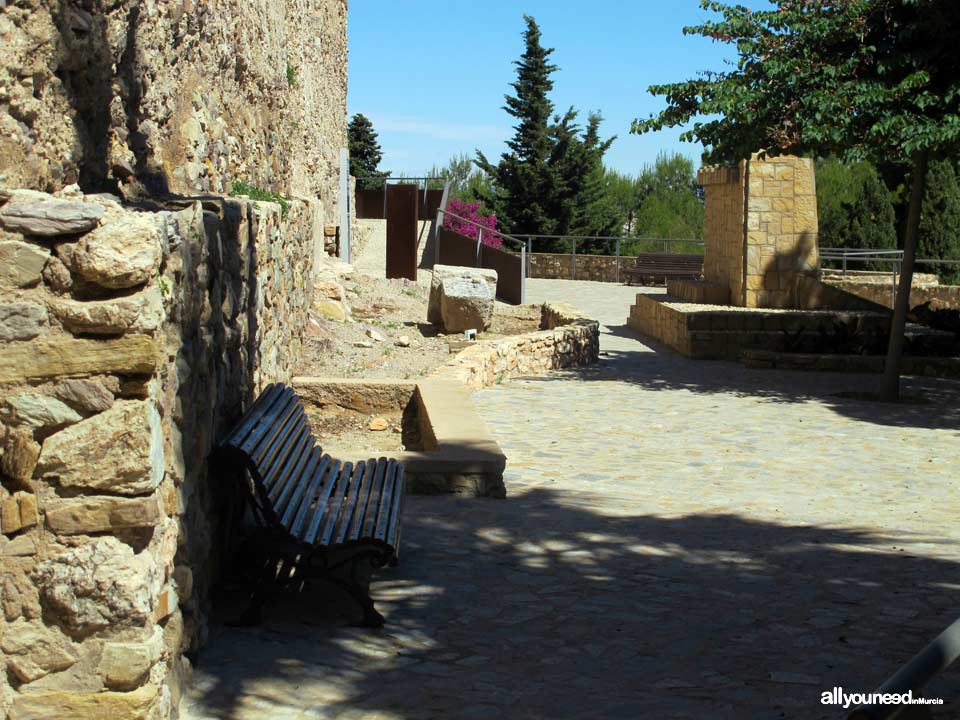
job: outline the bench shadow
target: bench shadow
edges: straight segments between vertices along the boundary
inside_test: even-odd
[[[347,629],[339,601],[317,590],[288,597],[272,607],[262,628],[237,629],[214,621],[208,646],[199,657],[184,714],[189,718],[304,717],[452,718],[616,718],[663,717],[838,718],[843,709],[820,704],[820,693],[837,685],[854,692],[874,688],[956,617],[959,576],[954,537],[885,535],[867,529],[767,522],[738,515],[702,513],[676,516],[624,512],[626,498],[533,487],[503,501],[419,496],[407,498],[401,564],[373,583],[373,594],[388,622],[383,630]],[[945,699],[935,718],[955,714],[960,676],[949,671],[924,694]],[[936,543],[941,557],[930,557],[929,543]]]

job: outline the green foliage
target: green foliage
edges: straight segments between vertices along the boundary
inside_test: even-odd
[[[616,234],[625,234],[629,235],[634,233],[636,215],[640,202],[640,190],[639,179],[633,177],[614,170],[605,169],[603,179],[605,196],[616,214],[623,222]]]
[[[896,247],[896,225],[894,209],[890,193],[884,185],[875,167],[869,162],[845,163],[836,159],[817,160],[815,168],[816,178],[820,243],[822,247],[888,249]],[[856,269],[870,269],[858,265]]]
[[[637,181],[639,205],[635,220],[635,235],[642,237],[690,239],[703,238],[704,208],[701,193],[697,184],[693,163],[683,155],[660,153],[652,167],[646,165]]]
[[[263,189],[252,185],[244,181],[237,180],[232,182],[232,195],[239,196],[246,196],[253,200],[272,202],[279,204],[281,208],[281,216],[285,217],[290,204],[290,198],[282,193],[269,191]]]
[[[293,87],[295,85],[297,78],[297,72],[295,67],[288,62],[286,68],[286,77],[289,87]]]
[[[740,58],[730,72],[704,73],[697,79],[650,87],[651,93],[665,96],[669,107],[658,115],[633,121],[632,132],[641,133],[697,121],[681,138],[704,143],[707,162],[726,162],[744,159],[760,148],[773,155],[788,153],[843,157],[847,159],[908,160],[919,150],[945,151],[960,144],[960,55],[955,48],[955,29],[960,21],[960,4],[952,0],[807,0],[776,0],[773,10],[756,11],[711,0],[702,0],[703,8],[721,14],[721,18],[683,29],[685,34],[694,34],[736,45]]]
[[[379,164],[382,158],[382,151],[378,141],[378,137],[370,120],[358,112],[351,119],[348,126],[348,144],[351,169],[351,174],[358,178],[358,189],[383,187],[383,179],[389,176],[389,171],[379,171]]]
[[[495,213],[501,226],[509,232],[519,234],[606,234],[615,230],[621,221],[609,215],[613,208],[605,198],[602,158],[613,139],[601,140],[599,136],[600,114],[590,113],[585,129],[576,124],[577,112],[572,107],[562,115],[553,115],[554,106],[548,95],[554,86],[550,76],[557,68],[548,61],[553,48],[545,48],[540,44],[541,33],[533,18],[526,16],[525,50],[517,65],[517,79],[512,85],[517,95],[507,95],[505,109],[517,122],[514,135],[507,143],[508,149],[495,165],[477,150],[476,166],[490,179],[490,187],[478,186],[476,199],[484,208]],[[537,248],[544,251],[560,250],[561,242],[543,241]]]
[[[427,171],[426,176],[444,178],[451,181],[451,198],[460,200],[466,203],[479,203],[479,213],[485,215],[494,214],[494,209],[485,206],[483,200],[492,196],[493,191],[489,176],[475,166],[473,161],[467,154],[461,154],[451,158],[446,166],[441,167],[435,165]],[[441,183],[431,182],[430,187],[442,187]]]
[[[919,230],[917,257],[947,260],[960,260],[960,169],[955,161],[943,160],[930,163]],[[922,264],[917,267],[921,272],[935,272],[943,283],[955,284],[960,282],[960,265],[944,264]]]

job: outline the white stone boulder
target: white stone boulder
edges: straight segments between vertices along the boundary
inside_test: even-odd
[[[126,213],[114,217],[96,229],[82,237],[72,254],[73,270],[86,280],[106,288],[115,289],[129,288],[144,284],[156,274],[162,259],[161,245],[155,220],[147,213]]]
[[[454,266],[436,265],[434,269],[428,306],[428,322],[441,325],[446,332],[457,332],[469,329],[483,330],[489,327],[492,321],[497,281],[497,274],[495,270]]]
[[[44,193],[26,190],[17,190],[0,210],[0,228],[10,231],[35,236],[50,237],[59,235],[83,233],[95,228],[105,213],[104,208],[99,204],[55,198]]]

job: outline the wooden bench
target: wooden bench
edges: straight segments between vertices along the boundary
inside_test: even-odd
[[[623,270],[627,277],[627,284],[632,285],[638,282],[644,285],[650,283],[664,282],[667,277],[679,277],[697,279],[701,277],[703,270],[703,256],[694,254],[666,253],[641,253],[636,258],[635,267]]]
[[[373,569],[397,564],[404,493],[404,469],[394,461],[384,458],[344,463],[323,453],[309,427],[302,403],[294,391],[283,384],[269,385],[218,446],[215,460],[241,479],[254,527],[246,545],[258,559],[258,583],[241,623],[258,623],[263,605],[272,589],[299,586],[311,578],[329,581],[345,590],[363,608],[362,626],[380,627],[384,621],[369,596],[369,578]]]

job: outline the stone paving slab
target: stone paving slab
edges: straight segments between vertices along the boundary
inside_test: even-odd
[[[474,395],[477,407],[508,456],[506,500],[411,496],[406,511],[402,563],[372,586],[388,625],[381,632],[341,627],[343,607],[322,591],[281,600],[260,629],[213,627],[183,707],[186,718],[363,718],[405,719],[564,718],[842,718],[844,710],[820,705],[820,693],[840,684],[848,691],[870,691],[960,613],[960,531],[957,527],[960,411],[960,383],[908,380],[908,391],[932,397],[928,406],[890,406],[836,398],[835,391],[872,388],[877,377],[746,369],[733,363],[690,361],[653,345],[622,327],[635,288],[571,281],[528,281],[531,301],[565,300],[604,323],[599,366],[512,381]],[[960,671],[951,670],[926,693],[950,700],[934,717],[956,716]]]

